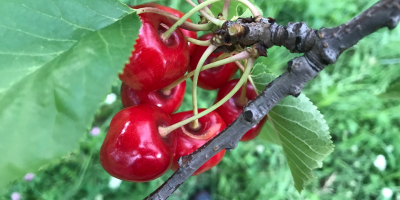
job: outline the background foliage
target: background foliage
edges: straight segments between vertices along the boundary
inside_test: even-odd
[[[338,63],[325,69],[315,80],[308,84],[304,92],[319,109],[327,121],[336,149],[324,162],[323,168],[313,171],[318,179],[312,182],[301,195],[297,193],[284,155],[280,147],[265,141],[263,135],[254,141],[239,144],[237,149],[227,154],[219,165],[203,175],[192,177],[179,188],[170,199],[188,199],[198,191],[207,190],[214,199],[375,199],[383,199],[381,192],[383,188],[390,188],[394,193],[393,199],[400,199],[400,176],[399,167],[400,150],[397,146],[400,142],[400,114],[400,97],[398,93],[400,78],[400,28],[390,31],[382,30],[369,36],[347,51],[340,57]],[[105,104],[97,112],[93,125],[102,127],[100,136],[92,136],[87,131],[78,148],[66,158],[49,165],[36,174],[35,178],[30,182],[22,181],[23,177],[0,190],[1,197],[8,200],[12,192],[19,192],[26,199],[140,199],[147,195],[172,174],[172,172],[150,183],[134,183],[124,182],[116,189],[111,189],[108,185],[111,177],[102,169],[98,159],[98,152],[105,135],[110,117],[122,107],[118,100],[111,105]],[[344,22],[376,2],[371,0],[329,1],[318,0],[312,1],[260,1],[254,1],[263,11],[264,15],[276,18],[278,23],[285,24],[290,21],[306,21],[311,28],[330,27]],[[270,70],[278,74],[284,69],[287,61],[294,56],[282,48],[275,47],[268,51],[268,58],[258,59],[267,64]],[[202,91],[201,96],[200,107],[207,107],[213,103],[215,92]],[[191,7],[179,0],[172,0],[162,3],[186,11]],[[372,164],[379,154],[386,158],[387,166],[381,171]],[[181,111],[190,109],[190,95],[186,95]],[[119,81],[111,88],[113,93],[119,94]],[[192,82],[188,81],[188,92]],[[105,88],[104,98],[106,93],[109,89]],[[196,21],[196,17],[191,18]]]

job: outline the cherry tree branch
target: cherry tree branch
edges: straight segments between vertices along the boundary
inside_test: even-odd
[[[384,27],[391,29],[396,27],[400,19],[400,0],[381,0],[354,18],[339,26],[332,28],[322,28],[318,30],[310,29],[304,22],[290,23],[285,26],[280,26],[271,18],[263,18],[256,22],[254,18],[239,19],[235,22],[227,21],[216,33],[220,39],[231,46],[223,46],[216,49],[221,52],[231,52],[230,47],[239,45],[243,47],[251,46],[258,43],[266,49],[276,45],[283,46],[293,52],[305,53],[303,56],[297,57],[288,62],[287,71],[267,85],[266,89],[255,99],[247,104],[237,119],[218,135],[191,154],[180,158],[178,162],[180,167],[170,178],[155,191],[145,199],[166,199],[188,178],[209,159],[223,149],[231,150],[236,147],[241,137],[252,127],[256,124],[281,100],[289,95],[296,97],[300,94],[305,84],[317,76],[319,72],[327,66],[335,63],[339,55],[345,50],[351,47],[364,37]],[[232,28],[243,31],[234,32]]]

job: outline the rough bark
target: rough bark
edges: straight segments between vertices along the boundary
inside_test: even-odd
[[[264,91],[254,100],[249,102],[245,107],[241,115],[231,124],[217,136],[191,154],[183,157],[179,159],[179,169],[163,184],[145,199],[166,199],[188,178],[203,164],[210,158],[223,149],[231,150],[236,147],[240,139],[248,130],[262,119],[279,101],[289,95],[297,97],[301,92],[306,83],[313,79],[322,70],[328,65],[334,64],[341,53],[354,45],[364,37],[384,27],[391,29],[396,27],[400,19],[400,0],[381,0],[354,18],[339,26],[332,28],[322,28],[318,30],[310,29],[304,22],[290,23],[285,26],[278,25],[273,18],[263,18],[257,22],[253,19],[249,18],[245,19],[239,19],[235,22],[230,21],[224,24],[221,30],[217,31],[219,38],[226,43],[247,47],[255,44],[259,44],[266,49],[276,45],[283,46],[293,52],[304,53],[304,55],[293,59],[288,62],[287,71],[266,86]],[[243,27],[244,32],[240,34],[230,34],[229,28],[233,26],[239,27],[238,24]],[[232,50],[227,46],[221,46],[218,51],[226,52]]]

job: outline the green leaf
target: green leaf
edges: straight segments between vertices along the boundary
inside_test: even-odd
[[[273,128],[269,123],[268,121],[263,127],[259,136],[258,137],[262,139],[277,145],[281,145],[281,142],[278,136]]]
[[[387,99],[400,99],[400,81],[399,83],[391,84],[393,85],[389,86],[385,92],[379,95],[380,98]]]
[[[0,186],[4,186],[8,182],[21,177],[28,172],[35,172],[41,167],[67,154],[78,147],[78,141],[89,127],[99,106],[109,92],[111,87],[130,55],[141,25],[138,17],[135,13],[127,15],[120,20],[117,19],[128,13],[129,9],[117,2],[104,0],[88,1],[36,1],[30,5],[26,1],[27,8],[21,3],[2,2],[0,7],[3,17],[5,12],[4,3],[10,9],[14,9],[14,13],[20,8],[16,17],[27,20],[35,19],[35,28],[28,30],[29,23],[15,20],[7,26],[20,26],[21,31],[9,29],[10,33],[2,42],[10,44],[6,46],[0,45],[3,53],[0,60],[9,65],[2,65],[0,72],[2,80],[0,98],[0,150],[7,153],[0,157]],[[11,46],[11,40],[17,42],[17,46]]]
[[[265,89],[265,86],[272,81],[274,77],[268,69],[268,68],[265,64],[261,63],[256,63],[251,72],[251,78],[252,78],[254,82],[256,87],[256,91],[258,94]]]
[[[287,159],[295,184],[296,189],[300,192],[304,187],[314,179],[313,169],[322,167],[322,160],[330,154],[333,150],[333,146],[326,122],[323,116],[306,96],[302,94],[297,98],[288,96],[277,104],[268,114],[268,120],[266,124],[263,128],[260,137],[270,142],[281,145]],[[252,71],[252,78],[258,90],[264,87],[274,79],[273,75],[269,73],[265,65],[258,63]]]
[[[304,94],[302,94],[297,98],[289,96],[284,99],[269,112],[266,126],[271,126],[266,129],[274,132],[266,134],[275,134],[275,139],[278,139],[283,149],[293,176],[296,188],[299,192],[309,183],[315,178],[312,172],[313,169],[322,167],[322,160],[330,154],[333,150],[333,146],[326,122],[323,118],[323,116]]]
[[[45,64],[69,49],[73,45],[84,36],[96,30],[98,30],[113,23],[132,10],[128,7],[116,1],[110,0],[43,0],[33,1],[11,0],[2,0],[0,3],[0,34],[2,38],[0,41],[0,62],[2,65],[0,68],[0,97],[15,84],[20,81],[25,77],[39,69]]]

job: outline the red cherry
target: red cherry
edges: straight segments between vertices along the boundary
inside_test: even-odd
[[[235,63],[230,63],[223,65],[200,72],[198,82],[198,86],[204,89],[209,90],[219,89],[222,85],[231,79],[236,72],[238,68]],[[195,70],[198,63],[201,57],[207,48],[206,46],[200,46],[196,45],[196,47],[191,57],[189,65],[189,71]],[[204,64],[205,65],[210,63],[220,55],[223,53],[212,53],[207,59]],[[201,40],[207,40],[211,38],[213,34],[209,33],[204,35],[199,38]],[[193,81],[193,76],[192,79]]]
[[[216,110],[224,120],[227,125],[231,124],[241,113],[244,107],[238,103],[241,93],[241,88],[230,99],[218,108]],[[248,141],[253,139],[258,136],[261,130],[267,119],[266,115],[259,123],[254,126],[248,131],[245,134],[240,140],[243,141]],[[228,94],[238,82],[238,79],[235,79],[228,82],[219,89],[215,103],[216,103]],[[257,95],[254,89],[250,83],[247,83],[246,96],[247,100],[251,100],[256,99]]]
[[[182,82],[175,87],[171,89],[168,93],[163,92],[162,90],[146,91],[135,90],[126,85],[127,84],[122,83],[121,88],[121,98],[123,106],[126,107],[134,106],[145,103],[158,106],[163,109],[166,113],[171,114],[177,110],[181,105],[184,97],[186,86],[186,81]]]
[[[168,27],[172,26],[173,24],[170,20],[163,16],[150,13],[143,13],[139,15],[142,23],[142,27],[139,31],[139,36],[136,42],[135,48],[130,59],[130,63],[125,65],[124,72],[118,76],[122,81],[135,90],[156,90],[164,88],[180,77],[184,75],[187,70],[189,59],[189,52],[186,40],[180,30],[175,30],[168,40],[164,40],[160,37],[162,33],[166,31]]]
[[[137,106],[126,108],[117,113],[112,120],[107,134],[100,150],[100,161],[103,167],[110,175],[123,180],[135,182],[143,182],[152,180],[161,176],[169,169],[171,165],[176,144],[176,140],[172,134],[165,138],[160,137],[158,127],[171,125],[172,121],[168,114],[158,107],[153,105],[142,104]]]
[[[171,167],[175,172],[179,167],[177,162],[180,157],[187,155],[193,152],[219,133],[226,128],[225,122],[223,120],[217,112],[214,111],[199,119],[200,128],[196,130],[192,129],[189,124],[183,126],[178,129],[174,132],[177,142],[177,144],[174,157],[174,161]],[[202,173],[213,167],[219,163],[222,159],[225,153],[225,148],[211,158],[199,168],[199,169],[195,171],[193,175],[197,175]],[[193,111],[187,111],[174,114],[171,117],[174,123],[177,123],[183,120],[193,116]],[[199,109],[200,113],[206,109]]]
[[[152,7],[158,8],[158,9],[166,11],[180,18],[184,16],[186,14],[182,12],[172,8],[153,3],[146,3],[144,4],[138,5],[133,7],[133,8]],[[185,36],[190,37],[196,39],[197,37],[197,33],[193,31],[185,30],[187,29],[180,28],[181,31]],[[192,43],[188,42],[189,50],[191,56],[192,54],[196,45]],[[188,19],[185,21],[191,22],[193,22],[189,19]]]

